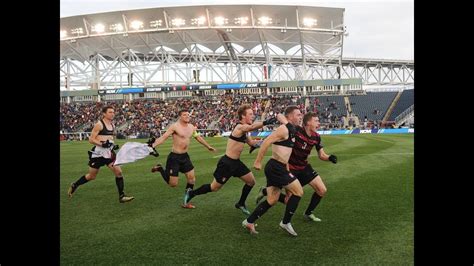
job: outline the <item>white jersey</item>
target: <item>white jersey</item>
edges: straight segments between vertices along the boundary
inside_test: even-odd
[[[91,158],[95,158],[102,157],[108,159],[110,159],[112,156],[112,151],[113,145],[112,146],[108,148],[104,148],[101,146],[96,145],[94,149],[90,152],[92,152]],[[113,141],[109,140],[109,142],[111,142],[113,144]]]
[[[146,157],[146,156],[151,155],[149,154],[154,150],[145,143],[131,142],[126,142],[120,149],[116,156],[116,161],[115,159],[114,165],[118,165],[133,162]]]

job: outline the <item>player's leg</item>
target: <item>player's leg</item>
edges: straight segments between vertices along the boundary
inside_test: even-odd
[[[128,202],[133,200],[134,198],[135,197],[125,195],[124,190],[124,179],[122,171],[120,166],[114,166],[112,162],[106,166],[114,173],[115,177],[116,185],[118,190],[119,198],[119,202],[122,203]]]
[[[190,189],[187,189],[185,196],[184,203],[184,205],[187,205],[191,200],[193,198],[196,196],[206,194],[210,192],[215,192],[219,190],[224,184],[225,183],[220,183],[215,179],[214,179],[211,184],[205,184],[194,190]]]
[[[235,205],[235,207],[241,210],[244,214],[249,215],[250,215],[250,211],[247,208],[245,203],[248,196],[250,192],[254,186],[256,182],[253,173],[239,160],[236,164],[236,169],[233,174],[233,175],[237,176],[245,183],[242,189],[241,196],[239,200]]]
[[[166,165],[166,169],[162,167],[162,165],[158,163],[158,164],[151,169],[152,173],[158,171],[161,175],[164,181],[172,187],[176,186],[177,182],[174,186],[170,184],[170,177],[172,174],[175,178],[176,177],[178,176],[179,166],[177,159],[175,157],[177,156],[173,153],[170,153],[167,158]],[[177,181],[177,178],[176,179],[173,181]]]
[[[192,170],[185,172],[185,176],[187,180],[187,182],[184,195],[184,204],[181,206],[184,208],[193,209],[196,207],[192,204],[191,204],[187,198],[189,191],[192,191],[193,187],[194,189],[195,179],[195,172],[193,168]]]
[[[327,189],[324,183],[319,175],[312,180],[309,184],[314,190],[315,191],[312,195],[311,201],[310,202],[304,214],[304,215],[308,220],[315,221],[320,221],[322,220],[314,216],[313,212],[316,207],[317,207],[321,200],[325,195],[327,191]]]
[[[257,195],[255,199],[256,199],[256,203],[258,206],[258,204],[263,198],[267,196],[267,188],[262,186],[259,190]],[[288,193],[286,194],[281,191],[279,197],[278,201],[284,204],[286,204],[288,199],[291,194],[292,193],[288,194]]]
[[[241,195],[239,200],[235,205],[235,207],[241,210],[244,214],[249,215],[250,215],[250,211],[247,208],[245,203],[248,196],[255,184],[255,178],[252,172],[250,172],[240,177],[241,180],[245,183],[242,189]]]
[[[195,196],[217,191],[228,181],[229,177],[228,169],[229,167],[224,157],[221,157],[219,160],[213,175],[215,176],[211,184],[205,184],[201,186],[196,190],[188,189],[186,191],[184,199],[184,203],[185,205]]]
[[[242,226],[248,229],[251,234],[258,234],[258,233],[255,229],[255,221],[268,211],[271,207],[277,203],[280,192],[280,187],[270,186],[270,184],[267,184],[267,199],[261,202],[250,215],[249,217],[242,222]]]
[[[92,162],[90,160],[89,165],[89,170],[87,174],[80,177],[79,179],[72,183],[68,189],[68,196],[71,198],[79,186],[84,184],[90,181],[95,179],[99,171],[100,166],[96,163],[94,163],[90,166]]]
[[[288,192],[292,194],[287,203],[284,216],[280,223],[280,227],[287,231],[291,236],[297,236],[297,234],[294,230],[291,224],[291,219],[295,212],[298,206],[300,200],[303,194],[303,189],[298,179],[294,178],[294,180],[290,183],[284,187]]]

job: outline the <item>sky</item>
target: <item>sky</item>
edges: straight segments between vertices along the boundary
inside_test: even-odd
[[[414,56],[414,0],[344,0],[320,1],[296,0],[292,2],[285,0],[260,0],[257,4],[294,5],[332,7],[345,8],[344,21],[349,34],[344,40],[343,57],[373,58],[386,59],[404,59],[413,60]],[[113,11],[173,6],[227,4],[255,4],[255,1],[241,0],[202,0],[198,1],[192,0],[163,0],[157,1],[145,0],[60,0],[60,17],[64,17]]]

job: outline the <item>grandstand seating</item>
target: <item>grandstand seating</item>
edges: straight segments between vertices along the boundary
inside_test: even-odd
[[[360,119],[363,119],[366,115],[369,121],[370,120],[378,121],[382,120],[390,105],[394,99],[398,92],[367,92],[367,95],[353,95],[348,97],[351,103],[351,107],[354,114],[357,114]]]
[[[409,89],[411,90],[404,90],[402,93],[398,102],[395,106],[388,120],[390,121],[394,121],[397,116],[414,104],[414,89]]]
[[[94,124],[101,115],[101,108],[107,105],[112,105],[115,109],[115,115],[114,122],[120,134],[127,136],[134,135],[147,137],[151,134],[156,136],[160,135],[160,130],[164,130],[177,119],[179,110],[186,109],[192,112],[192,122],[199,129],[215,129],[222,132],[231,130],[237,121],[236,113],[239,106],[245,103],[251,105],[257,120],[262,117],[268,102],[270,107],[264,117],[268,118],[282,112],[289,105],[297,105],[303,113],[314,111],[318,113],[323,128],[339,128],[343,127],[342,117],[347,115],[347,108],[343,96],[312,96],[304,97],[297,95],[287,96],[235,95],[225,95],[170,99],[164,101],[160,99],[146,100],[99,102],[86,102],[60,103],[60,128],[63,133],[83,131],[90,132]],[[349,96],[353,114],[357,115],[362,120],[366,115],[371,126],[373,121],[381,121],[398,92],[368,92],[367,95],[357,95]],[[406,90],[402,94],[390,117],[392,120],[407,108],[413,104],[413,90]],[[378,114],[373,112],[379,110]]]

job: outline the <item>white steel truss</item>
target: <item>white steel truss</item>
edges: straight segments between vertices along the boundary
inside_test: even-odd
[[[364,84],[414,84],[414,62],[405,60],[346,59],[342,57],[345,28],[343,21],[343,9],[331,8],[284,6],[203,6],[160,8],[107,13],[61,18],[61,27],[77,32],[77,26],[86,29],[74,35],[61,38],[60,77],[61,88],[106,88],[168,84],[276,81],[319,79],[361,78]],[[125,25],[121,31],[94,33],[93,26],[97,21],[114,22],[121,22]],[[146,18],[150,21],[161,21],[161,26],[152,29],[146,26],[139,29],[132,29],[129,23],[135,17]],[[218,25],[214,22],[218,13],[230,20],[237,16],[249,17],[248,24],[234,24]],[[195,14],[202,14],[207,20],[205,24],[177,26],[173,24],[178,16],[189,22]],[[303,24],[309,15],[320,18],[315,26]],[[261,25],[262,14],[274,20],[269,24]]]

